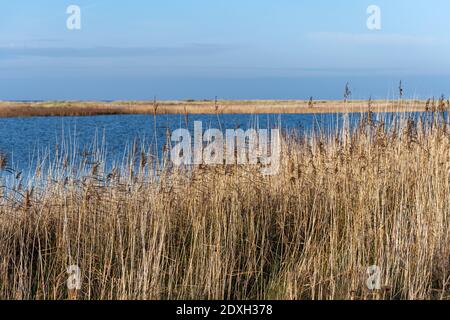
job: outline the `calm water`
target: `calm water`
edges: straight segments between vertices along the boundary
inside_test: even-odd
[[[245,129],[250,127],[271,128],[280,122],[283,129],[309,130],[316,126],[323,128],[330,128],[341,122],[343,116],[339,114],[326,114],[322,115],[222,115],[189,115],[186,123],[185,115],[158,115],[155,120],[153,115],[125,115],[81,117],[54,117],[14,118],[0,119],[0,151],[8,157],[8,166],[21,171],[27,171],[35,162],[37,158],[42,158],[46,150],[53,154],[56,147],[64,143],[68,145],[76,145],[76,152],[81,153],[92,148],[96,136],[100,142],[104,139],[103,145],[107,152],[107,161],[119,160],[123,157],[125,149],[136,142],[155,145],[155,140],[160,150],[166,140],[166,133],[188,125],[192,133],[194,121],[202,121],[203,129],[211,128],[233,129],[240,128]],[[361,114],[350,114],[351,121],[357,121]]]

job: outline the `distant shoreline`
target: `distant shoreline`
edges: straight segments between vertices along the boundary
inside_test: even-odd
[[[109,102],[93,101],[66,101],[32,102],[0,101],[0,118],[50,116],[84,116],[107,115],[144,114],[322,114],[326,113],[365,112],[369,111],[369,101],[361,100],[342,101],[332,100],[320,100],[316,101],[300,100],[220,100],[216,102],[212,100],[189,100],[185,101],[116,101]],[[371,101],[370,111],[375,112],[423,112],[434,108],[432,103],[422,100],[396,100],[392,101],[382,100]],[[438,108],[440,102],[436,99],[434,109]],[[445,100],[445,107],[449,108],[449,101]]]

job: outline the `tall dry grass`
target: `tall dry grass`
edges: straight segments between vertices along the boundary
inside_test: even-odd
[[[149,150],[133,148],[123,164],[107,171],[102,151],[74,159],[63,152],[47,169],[38,168],[32,184],[13,183],[9,189],[5,187],[0,202],[0,298],[9,299],[226,299],[450,299],[450,137],[447,125],[436,115],[416,121],[409,117],[388,123],[369,114],[353,129],[345,128],[331,135],[318,131],[307,134],[288,134],[284,140],[281,171],[277,176],[261,176],[257,167],[243,166],[225,166],[176,169],[166,162],[155,174],[155,159]],[[77,264],[82,270],[82,289],[74,294],[67,291],[67,266]],[[377,264],[381,270],[382,289],[371,291],[366,287],[367,267]]]
[[[347,86],[345,94],[345,101],[334,101],[322,100],[318,101],[288,100],[235,100],[205,100],[199,101],[195,100],[179,101],[135,101],[93,102],[85,101],[37,102],[0,102],[0,117],[72,116],[116,115],[131,114],[213,114],[275,114],[281,113],[288,114],[309,114],[344,113],[350,110],[354,112],[365,112],[367,101],[349,100],[351,92]],[[380,100],[372,102],[374,109],[378,112],[421,112],[427,110],[429,102],[417,100]]]

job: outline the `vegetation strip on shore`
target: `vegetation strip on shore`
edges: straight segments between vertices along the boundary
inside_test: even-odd
[[[383,100],[371,101],[357,100],[343,101],[323,100],[317,101],[311,100],[307,101],[303,100],[219,100],[158,101],[120,101],[106,102],[86,101],[54,102],[0,102],[0,117],[62,116],[84,116],[130,114],[308,114],[358,112],[365,112],[369,109],[374,112],[422,112],[444,103],[448,108],[449,100],[436,101],[406,100],[395,100],[391,101]]]

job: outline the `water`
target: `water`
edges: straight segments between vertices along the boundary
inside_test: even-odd
[[[280,122],[282,129],[304,131],[319,126],[323,128],[334,128],[337,123],[341,123],[343,115],[339,114],[259,115],[226,114],[224,115],[189,115],[187,120],[184,115],[157,115],[155,120],[154,115],[118,115],[79,117],[45,117],[23,118],[6,118],[0,119],[0,152],[6,155],[8,160],[8,167],[12,167],[19,171],[26,171],[32,168],[38,158],[42,159],[48,150],[52,155],[58,146],[65,144],[75,146],[76,152],[81,153],[92,148],[95,140],[99,141],[106,149],[107,161],[120,161],[124,155],[126,148],[132,146],[134,142],[157,146],[160,154],[168,133],[180,128],[185,128],[187,123],[192,133],[194,121],[202,121],[203,128],[234,129],[240,128],[245,130],[250,127],[272,128]],[[361,114],[350,114],[351,122],[357,121]]]

